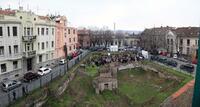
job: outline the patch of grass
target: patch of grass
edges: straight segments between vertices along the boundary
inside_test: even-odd
[[[90,66],[86,66],[85,71],[91,76],[95,76],[98,72],[98,67],[95,65],[88,65]]]

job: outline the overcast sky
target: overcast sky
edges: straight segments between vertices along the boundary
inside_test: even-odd
[[[4,9],[10,7],[14,9],[19,8],[19,1],[21,5],[25,10],[30,9],[36,13],[41,15],[45,15],[49,13],[55,14],[66,15],[71,25],[76,27],[83,26],[85,27],[92,26],[100,27],[107,26],[111,29],[113,29],[114,21],[116,24],[116,29],[127,30],[142,30],[146,28],[157,26],[173,26],[177,27],[184,26],[200,26],[200,0],[4,0],[0,0],[0,6]]]

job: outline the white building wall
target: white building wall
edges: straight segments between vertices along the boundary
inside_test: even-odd
[[[3,46],[4,48],[4,55],[1,55],[0,58],[0,80],[7,78],[17,78],[22,76],[22,62],[21,57],[22,59],[21,42],[21,26],[20,22],[15,21],[14,23],[11,18],[7,18],[5,15],[4,20],[0,20],[0,27],[4,28],[3,29],[3,35],[4,36],[0,37],[0,46]],[[13,27],[17,27],[17,36],[13,36]],[[3,72],[1,66],[2,64],[6,64],[6,70],[7,71]],[[18,47],[18,52],[16,53],[14,53],[14,45],[17,45]],[[13,62],[17,62],[17,67],[14,68],[13,63]],[[10,36],[8,36],[8,26],[9,28]],[[11,53],[10,55],[9,49],[9,45],[11,48]]]

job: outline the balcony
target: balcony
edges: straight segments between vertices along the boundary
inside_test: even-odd
[[[23,52],[23,57],[30,58],[30,57],[34,57],[36,55],[36,51],[34,49],[33,51]]]
[[[36,40],[36,36],[22,36],[22,40],[25,42],[34,42],[32,41]]]

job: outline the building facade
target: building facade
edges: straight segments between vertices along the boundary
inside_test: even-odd
[[[78,42],[80,46],[80,48],[85,48],[83,49],[88,48],[90,47],[90,40],[89,31],[85,29],[80,29],[82,30],[78,30]]]
[[[22,29],[21,24],[23,23],[19,20],[21,19],[15,16],[16,12],[11,10],[0,10],[0,80],[8,78],[19,78],[22,71],[22,57],[23,53],[21,49],[22,47],[21,43],[22,39],[22,32],[20,32]]]
[[[78,42],[78,40],[77,29],[73,27],[67,27],[66,30],[66,37],[64,38],[65,44],[67,47],[67,51],[68,55],[69,55],[73,54],[76,50]]]
[[[24,73],[28,72],[29,71],[35,71],[37,70],[39,66],[43,66],[47,64],[51,64],[54,59],[55,41],[55,22],[50,19],[49,17],[45,16],[38,16],[31,12],[23,11],[23,7],[18,10],[0,10],[0,37],[2,34],[2,37],[0,41],[0,53],[2,54],[2,58],[0,60],[1,68],[0,79],[13,78],[11,79],[22,77]]]
[[[56,25],[56,42],[55,55],[56,53],[55,58],[59,59],[65,57],[64,47],[65,43],[64,39],[65,41],[67,37],[67,18],[64,16],[57,16],[55,17]]]
[[[139,37],[137,36],[125,36],[124,41],[124,46],[129,46],[133,47],[134,46],[138,46],[139,44]]]

